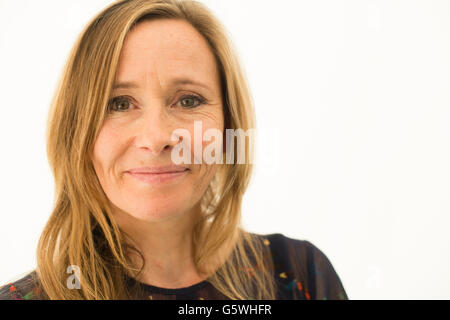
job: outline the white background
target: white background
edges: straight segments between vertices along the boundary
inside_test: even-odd
[[[255,103],[259,133],[255,173],[244,202],[243,221],[247,230],[258,233],[281,233],[292,238],[309,240],[327,255],[341,279],[350,299],[450,299],[450,238],[449,234],[450,188],[450,1],[400,1],[396,0],[380,1],[298,1],[204,0],[228,29],[237,48],[248,77]],[[0,88],[1,100],[0,151],[0,285],[34,269],[37,239],[50,213],[53,196],[53,182],[45,152],[45,124],[50,100],[70,49],[83,26],[111,1],[103,0],[54,0],[28,1],[0,0]]]

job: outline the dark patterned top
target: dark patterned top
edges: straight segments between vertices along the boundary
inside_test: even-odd
[[[256,235],[263,238],[264,244],[270,248],[275,268],[274,276],[277,284],[277,299],[282,300],[344,300],[348,298],[341,281],[329,260],[323,252],[307,240],[301,240],[293,239],[278,233],[266,235]],[[181,299],[186,300],[218,300],[227,299],[206,280],[185,288],[170,289],[153,286],[139,282],[130,277],[127,282],[131,285],[139,284],[144,293],[139,295],[138,299],[167,300]],[[38,291],[36,284],[36,272],[34,271],[19,280],[0,287],[0,300],[29,300],[36,299]]]

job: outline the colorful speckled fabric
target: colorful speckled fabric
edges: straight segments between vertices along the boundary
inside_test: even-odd
[[[323,252],[307,240],[301,240],[293,239],[278,233],[266,235],[255,235],[262,238],[263,242],[270,250],[275,269],[274,276],[278,287],[277,294],[277,299],[282,300],[347,300],[348,298],[341,281],[329,260]],[[137,286],[141,289],[135,298],[141,300],[228,300],[206,280],[186,288],[172,289],[162,288],[138,282],[132,278],[128,278],[129,288]],[[0,287],[0,300],[29,300],[38,298],[38,289],[36,285],[36,275],[34,271],[21,279]],[[247,270],[251,273],[255,270]]]
[[[0,288],[0,300],[34,300],[38,297],[39,291],[39,287],[35,285],[37,281],[36,280],[36,273],[33,271],[22,278],[12,283],[9,283],[1,287]]]

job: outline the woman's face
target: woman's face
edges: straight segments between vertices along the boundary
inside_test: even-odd
[[[194,121],[202,121],[202,134],[211,127],[223,132],[224,121],[219,71],[213,54],[206,41],[197,30],[185,21],[164,19],[141,22],[128,34],[123,47],[116,76],[116,85],[108,107],[109,111],[94,146],[93,163],[97,175],[104,191],[115,208],[140,220],[153,221],[160,221],[180,216],[188,212],[199,202],[216,171],[216,164],[208,165],[203,160],[201,164],[193,164]],[[191,141],[189,149],[192,164],[181,164],[182,169],[188,170],[175,174],[155,175],[132,173],[145,171],[137,168],[174,165],[172,158],[172,150],[178,142],[171,140],[172,132],[177,129],[184,129],[190,133]],[[202,148],[211,143],[201,140]]]

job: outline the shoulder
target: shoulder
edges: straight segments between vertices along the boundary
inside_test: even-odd
[[[275,276],[282,287],[288,290],[290,295],[299,295],[294,291],[301,291],[301,295],[306,299],[323,300],[331,299],[335,300],[348,299],[342,283],[331,262],[322,250],[308,240],[291,238],[279,233],[274,234],[256,235],[263,239],[264,244],[270,247],[275,270]]]
[[[285,268],[289,266],[294,267],[301,264],[306,267],[306,262],[309,262],[311,255],[318,254],[324,256],[324,254],[315,246],[310,242],[306,240],[290,238],[280,233],[274,233],[272,234],[254,234],[258,237],[262,239],[263,243],[271,249],[275,269]]]
[[[36,271],[32,271],[24,276],[20,276],[18,280],[11,281],[5,284],[0,285],[0,300],[31,300],[37,298],[38,290],[38,285]]]

